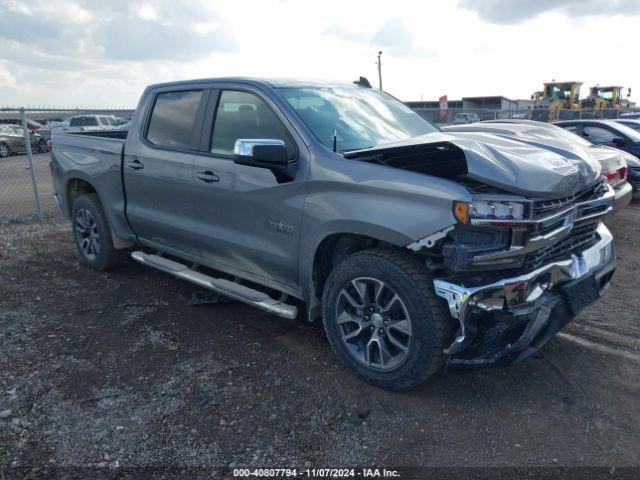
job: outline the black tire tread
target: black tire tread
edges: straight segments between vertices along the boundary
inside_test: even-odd
[[[11,156],[12,152],[10,147],[9,146],[6,142],[0,142],[0,144],[5,145],[7,149],[7,153],[6,157],[0,157],[1,158],[5,158]]]
[[[349,258],[366,257],[370,256],[382,260],[387,263],[386,267],[398,269],[406,274],[420,291],[430,310],[432,322],[435,353],[431,356],[429,365],[415,364],[412,369],[405,371],[402,377],[396,379],[391,383],[368,376],[357,375],[372,384],[391,390],[403,390],[417,385],[436,373],[443,366],[445,359],[444,348],[450,343],[452,318],[445,302],[435,294],[430,273],[420,258],[407,252],[396,250],[373,248],[354,253]],[[322,306],[324,322],[327,318],[327,310],[328,306],[324,300],[333,286],[333,271],[325,285]],[[344,261],[333,269],[337,272],[344,265]],[[334,350],[333,339],[328,336]]]
[[[106,235],[101,235],[101,250],[105,254],[100,256],[99,260],[93,263],[85,261],[77,245],[81,261],[88,266],[99,271],[106,271],[112,269],[122,263],[126,258],[126,251],[115,249],[111,235],[111,231],[110,226],[100,200],[96,193],[90,193],[79,196],[74,200],[73,209],[72,225],[74,221],[76,210],[80,201],[84,201],[88,202],[97,215],[96,221],[103,225]]]

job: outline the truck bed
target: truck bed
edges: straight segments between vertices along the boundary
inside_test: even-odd
[[[126,140],[128,132],[127,130],[91,130],[93,131],[70,132],[65,132],[60,134],[78,135],[83,136],[97,137],[106,138],[119,139]]]
[[[57,167],[53,172],[54,190],[60,194],[66,193],[69,186],[69,179],[86,179],[96,191],[103,205],[107,205],[105,212],[115,231],[126,232],[128,228],[125,217],[125,196],[122,179],[122,165],[127,132],[115,130],[76,132],[53,134],[52,139],[51,155]],[[66,195],[62,195],[64,201],[62,207],[65,214],[71,214]]]

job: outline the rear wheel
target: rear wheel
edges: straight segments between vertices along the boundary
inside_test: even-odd
[[[0,143],[0,158],[4,158],[8,156],[9,156],[10,152],[9,146],[4,143]]]
[[[96,270],[102,271],[110,269],[121,263],[125,256],[124,252],[115,249],[113,242],[109,225],[98,197],[96,194],[87,194],[79,197],[74,201],[72,220],[75,243],[82,263]]]
[[[367,250],[350,256],[340,263],[330,274],[323,293],[323,322],[331,345],[338,358],[361,379],[378,386],[393,390],[409,388],[420,383],[432,375],[444,364],[444,350],[451,320],[448,310],[440,298],[435,296],[428,270],[419,259],[403,252],[376,250]]]

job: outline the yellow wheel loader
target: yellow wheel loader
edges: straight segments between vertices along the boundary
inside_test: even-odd
[[[581,101],[581,107],[585,116],[596,118],[616,118],[622,110],[622,86],[595,86],[590,88],[590,95]]]
[[[534,109],[532,113],[532,119],[542,121],[547,121],[551,122],[560,119],[560,115],[561,111],[570,110],[577,110],[576,119],[579,115],[580,105],[580,89],[582,82],[573,81],[559,82],[546,82],[540,96],[536,91]],[[563,118],[567,116],[566,113],[562,119],[572,119],[574,116],[569,115],[570,118]]]

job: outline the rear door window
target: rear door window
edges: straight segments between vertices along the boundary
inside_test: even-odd
[[[197,122],[198,111],[203,94],[202,90],[168,92],[158,94],[152,111],[146,136],[147,140],[155,145],[172,148],[183,149],[191,149],[193,145],[194,130]]]

